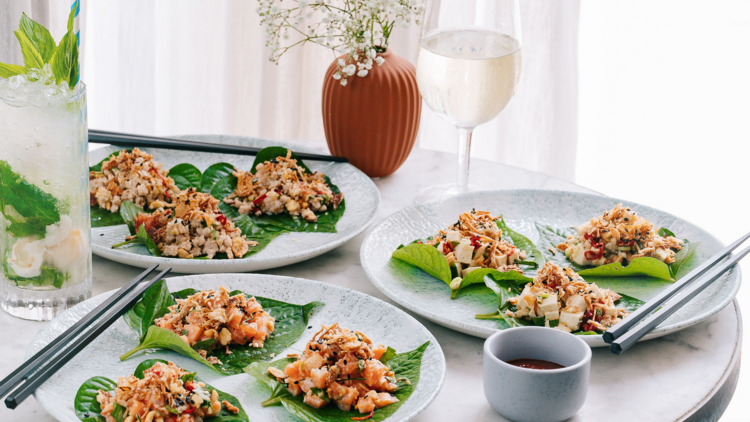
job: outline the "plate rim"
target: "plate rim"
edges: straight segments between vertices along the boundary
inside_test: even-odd
[[[474,326],[456,321],[442,316],[438,313],[411,304],[392,291],[375,276],[374,269],[368,264],[365,251],[373,236],[381,226],[397,214],[403,214],[422,206],[432,204],[438,204],[444,201],[467,196],[475,195],[479,193],[486,194],[502,193],[511,194],[527,194],[544,193],[576,195],[600,199],[609,199],[632,205],[646,207],[677,218],[690,224],[702,230],[720,245],[725,245],[716,236],[688,220],[678,216],[644,204],[599,194],[553,189],[515,188],[517,189],[496,189],[465,193],[452,197],[423,204],[414,204],[393,213],[378,223],[367,235],[363,241],[360,251],[360,262],[365,273],[373,285],[390,299],[407,309],[447,328],[477,337],[485,338],[501,330]],[[638,341],[645,341],[679,331],[701,322],[719,312],[732,302],[737,294],[741,285],[741,270],[739,266],[735,266],[732,270],[736,274],[731,293],[722,299],[720,303],[710,310],[708,314],[692,317],[680,323],[667,326],[659,326]],[[604,343],[602,335],[579,336],[591,347],[607,347],[610,345]]]
[[[184,279],[201,278],[209,275],[221,277],[235,277],[251,279],[283,279],[290,280],[295,283],[301,283],[310,284],[316,288],[321,286],[330,287],[341,290],[345,294],[364,297],[368,300],[372,300],[380,306],[386,305],[392,307],[399,317],[410,319],[424,329],[430,341],[430,346],[434,345],[440,359],[440,364],[438,368],[438,375],[439,381],[424,401],[398,421],[408,422],[415,418],[434,402],[443,387],[447,371],[447,365],[445,355],[440,344],[431,331],[423,324],[407,312],[400,308],[372,295],[346,287],[320,281],[298,277],[265,274],[245,273],[211,273],[213,274],[183,275],[165,278],[168,284],[171,279]],[[53,321],[81,306],[98,298],[104,299],[120,289],[112,289],[90,298],[66,310],[45,324],[33,338],[26,349],[24,360],[28,360],[31,356],[30,350],[32,345],[40,342],[40,336],[45,332],[53,330]],[[39,403],[52,417],[57,418],[51,410],[58,410],[55,405],[45,406],[46,401],[38,400],[36,390],[33,395]]]
[[[116,250],[92,243],[91,245],[92,253],[106,259],[127,265],[146,268],[155,263],[170,265],[178,269],[184,269],[188,271],[219,271],[224,267],[230,267],[224,272],[239,271],[258,271],[266,269],[276,268],[310,259],[341,246],[361,234],[371,226],[376,216],[381,203],[381,195],[377,186],[364,172],[349,163],[339,163],[349,166],[371,184],[374,192],[375,205],[372,209],[366,221],[347,235],[317,247],[296,253],[287,255],[282,258],[274,257],[267,257],[258,259],[253,256],[234,260],[191,260],[167,257],[159,257],[129,253],[125,250]],[[230,135],[210,135],[192,134],[178,136],[189,139],[201,139],[207,137],[220,136],[224,138],[238,140],[255,140],[267,143],[271,146],[283,146],[292,142],[285,140],[276,140],[258,137]],[[300,145],[293,148],[302,152],[319,153],[314,149]],[[91,153],[111,147],[118,147],[115,143],[89,152],[89,165],[91,165]]]

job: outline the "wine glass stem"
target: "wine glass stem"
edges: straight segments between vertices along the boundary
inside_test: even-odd
[[[458,179],[457,184],[461,192],[465,192],[468,191],[468,187],[471,143],[472,138],[473,128],[458,128],[458,133],[459,137],[458,142]]]

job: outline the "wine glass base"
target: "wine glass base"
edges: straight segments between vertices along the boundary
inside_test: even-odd
[[[486,190],[486,188],[473,184],[469,184],[466,189],[455,184],[441,184],[439,185],[435,185],[424,189],[417,194],[415,198],[415,204],[424,204],[424,203],[440,201],[467,192],[472,192]]]

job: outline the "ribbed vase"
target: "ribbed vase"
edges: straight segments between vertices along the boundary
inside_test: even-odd
[[[323,120],[327,143],[332,154],[346,157],[355,166],[371,177],[380,177],[392,174],[404,163],[414,146],[421,116],[421,97],[417,87],[415,67],[411,63],[387,49],[385,53],[380,54],[385,60],[381,66],[374,64],[366,77],[350,76],[345,87],[333,78],[337,60],[332,63],[326,74],[323,88],[322,103]]]

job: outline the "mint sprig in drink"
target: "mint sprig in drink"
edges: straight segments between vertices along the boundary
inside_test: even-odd
[[[12,315],[27,319],[48,320],[63,310],[91,296],[91,261],[87,153],[87,125],[85,85],[78,82],[78,41],[73,29],[73,10],[69,19],[67,33],[57,44],[45,28],[24,15],[15,34],[21,46],[25,66],[0,64],[0,306]]]

